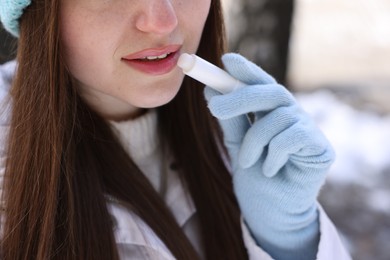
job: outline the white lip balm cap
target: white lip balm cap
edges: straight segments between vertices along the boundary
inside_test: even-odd
[[[195,63],[195,59],[192,55],[185,53],[183,53],[179,58],[178,63],[178,65],[181,69],[182,67],[183,72],[185,73],[189,71],[194,67]]]
[[[183,53],[180,57],[177,65],[182,69],[185,74],[216,90],[224,94],[228,93],[238,88],[245,86],[245,84],[241,82],[234,78],[225,71],[221,69],[213,64],[193,54]]]

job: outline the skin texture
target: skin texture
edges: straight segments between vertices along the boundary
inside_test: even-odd
[[[137,116],[143,108],[157,107],[165,104],[174,98],[180,87],[185,74],[176,66],[170,71],[161,75],[155,75],[137,70],[127,65],[122,59],[128,55],[147,49],[160,48],[173,45],[180,45],[179,52],[195,53],[200,41],[204,25],[210,9],[211,0],[67,0],[63,0],[61,4],[60,22],[61,26],[61,35],[65,52],[65,60],[70,72],[76,80],[77,86],[83,98],[98,112],[107,119],[118,121]]]

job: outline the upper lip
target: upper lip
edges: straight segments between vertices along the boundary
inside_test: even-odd
[[[180,49],[181,45],[175,44],[176,45],[171,45],[160,47],[154,48],[150,48],[146,49],[133,53],[130,54],[123,57],[122,58],[122,59],[131,60],[138,59],[142,59],[149,56],[159,56],[165,54],[176,52]]]

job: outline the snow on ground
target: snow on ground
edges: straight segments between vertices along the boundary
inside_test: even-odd
[[[331,181],[346,182],[354,182],[363,185],[369,185],[373,175],[381,173],[390,166],[390,116],[382,116],[373,112],[361,111],[355,109],[340,100],[333,94],[330,91],[322,90],[307,94],[297,94],[296,97],[303,107],[315,120],[334,146],[337,154],[336,161],[332,168],[329,177]]]

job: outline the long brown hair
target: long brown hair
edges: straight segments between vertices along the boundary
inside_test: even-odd
[[[17,57],[19,63],[11,91],[13,107],[9,137],[5,176],[5,221],[1,246],[1,257],[5,259],[119,259],[112,228],[111,219],[106,206],[105,194],[111,195],[124,203],[150,226],[177,259],[198,259],[199,257],[163,201],[121,146],[107,123],[80,98],[63,61],[58,20],[59,0],[36,0],[26,10],[20,22],[20,36]],[[170,148],[178,162],[180,177],[189,190],[195,204],[200,223],[202,243],[207,259],[246,259],[247,255],[242,238],[240,223],[240,212],[233,193],[230,175],[221,157],[222,135],[217,123],[210,115],[203,97],[203,85],[186,78],[180,91],[173,101],[158,109],[160,134]],[[219,65],[225,46],[220,0],[213,0],[198,52],[201,56]]]

